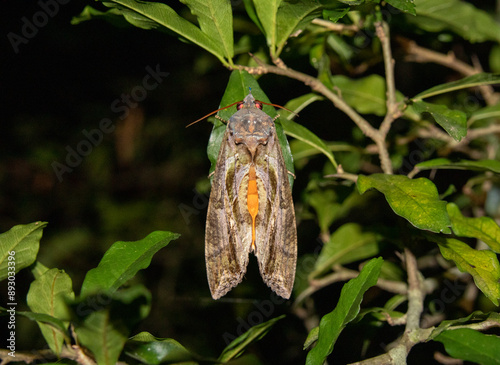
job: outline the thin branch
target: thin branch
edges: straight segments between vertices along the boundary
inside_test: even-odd
[[[317,18],[312,20],[312,24],[318,25],[334,32],[339,33],[355,33],[359,31],[360,30],[359,26],[358,26],[354,24],[348,24],[334,23],[330,21],[322,19]]]
[[[394,73],[394,60],[392,56],[390,41],[390,32],[386,22],[376,22],[375,25],[377,35],[380,40],[382,45],[385,70],[387,94],[386,105],[387,113],[379,129],[379,130],[384,137],[386,136],[394,120],[398,118],[401,114],[396,98],[396,91]]]
[[[457,59],[454,53],[443,54],[423,47],[418,46],[415,42],[402,37],[398,37],[397,40],[403,47],[408,55],[407,60],[422,63],[431,62],[445,66],[458,72],[466,76],[477,74],[483,71],[478,63],[475,67]],[[498,102],[499,96],[490,85],[483,85],[479,87],[485,100],[488,105],[494,105]]]
[[[331,90],[318,79],[308,75],[289,68],[281,64],[280,67],[266,64],[258,58],[252,55],[259,67],[250,67],[236,64],[235,69],[245,70],[251,74],[264,74],[271,73],[288,77],[302,82],[313,90],[323,95],[331,101],[339,109],[349,116],[365,135],[373,140],[377,146],[382,168],[385,173],[392,173],[392,167],[387,149],[385,145],[385,137],[376,129],[369,124],[368,121],[355,111],[352,107],[348,105],[342,97]]]

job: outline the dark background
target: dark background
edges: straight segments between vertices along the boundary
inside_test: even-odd
[[[49,222],[42,239],[38,258],[44,265],[65,270],[73,280],[73,287],[77,295],[85,273],[97,265],[105,251],[116,241],[136,241],[156,230],[166,230],[181,233],[181,237],[155,255],[151,266],[139,274],[137,280],[143,282],[153,293],[153,311],[135,332],[147,331],[158,337],[174,338],[189,349],[202,355],[217,357],[226,344],[225,338],[239,335],[253,321],[265,320],[290,311],[290,303],[275,305],[270,314],[255,305],[255,301],[271,300],[274,296],[261,280],[253,256],[245,281],[227,296],[216,302],[211,299],[205,274],[204,249],[204,224],[209,183],[207,177],[210,165],[205,151],[212,125],[204,121],[187,129],[186,125],[218,107],[230,74],[214,57],[195,46],[184,43],[167,34],[135,28],[118,28],[98,19],[71,26],[71,18],[79,14],[85,5],[100,6],[95,2],[75,0],[59,6],[58,13],[15,53],[7,37],[10,32],[20,35],[24,16],[30,20],[41,7],[34,1],[0,0],[0,104],[1,108],[0,139],[0,232],[8,231],[12,226],[41,220]],[[281,363],[303,363],[306,353],[301,347],[308,333],[299,318],[289,315],[289,320],[280,322],[252,351],[265,363],[270,363],[270,354]],[[351,123],[328,102],[300,114],[300,122],[326,140],[350,139]],[[81,163],[59,181],[52,166],[54,162],[65,163],[68,147],[75,149],[85,137],[82,131],[96,129],[103,118],[111,118],[114,127]],[[398,89],[410,95],[447,79],[438,66],[400,63],[396,68]],[[169,76],[123,119],[111,107],[113,102],[142,82],[147,66],[155,69],[156,65]],[[272,102],[282,104],[311,90],[298,82],[267,74],[258,81]],[[18,317],[18,350],[43,348],[44,342],[35,323]],[[299,254],[312,253],[318,245],[318,228],[306,221],[299,225]],[[32,277],[27,269],[17,276],[18,311],[26,309],[25,299]],[[298,211],[301,206],[301,192],[307,184],[309,171],[298,173],[294,189],[294,198]],[[362,346],[363,333],[356,333],[355,329],[335,346]],[[304,72],[315,73],[305,57],[303,61],[292,59],[288,61]],[[333,309],[340,286],[323,299]],[[324,160],[318,159],[311,162],[310,170],[320,170]],[[186,220],[181,211],[187,207],[194,213]],[[470,45],[454,50],[467,55]],[[187,10],[181,5],[172,3],[181,13]],[[243,12],[241,5],[235,2],[235,12]],[[480,54],[482,45],[473,48]],[[3,286],[0,297],[5,302]]]

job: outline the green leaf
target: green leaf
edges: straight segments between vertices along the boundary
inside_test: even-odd
[[[496,173],[500,173],[500,161],[494,160],[481,160],[475,161],[465,160],[461,160],[454,162],[448,159],[444,158],[437,158],[420,163],[414,166],[420,170],[439,169],[454,169],[465,170],[486,171],[490,171]]]
[[[421,101],[413,102],[413,109],[418,113],[425,113],[423,112],[430,113],[437,123],[446,130],[447,133],[457,141],[459,141],[467,135],[467,118],[464,112],[450,109],[445,105],[437,105]]]
[[[223,351],[217,360],[222,363],[225,363],[232,359],[239,357],[246,348],[253,343],[259,340],[266,335],[275,323],[285,317],[285,315],[281,315],[268,321],[252,327],[246,332],[231,342]]]
[[[126,341],[130,334],[131,329],[135,327],[139,321],[145,318],[149,312],[151,304],[151,296],[148,290],[140,284],[129,288],[117,291],[111,294],[102,292],[98,294],[86,296],[71,304],[73,312],[75,329],[79,342],[91,351],[99,365],[112,365],[116,363]]]
[[[232,15],[230,2],[225,0],[216,0],[208,2],[193,0],[186,0],[186,4],[197,17],[200,28],[178,15],[171,7],[163,3],[138,1],[134,0],[105,0],[103,4],[114,9],[110,14],[106,13],[116,23],[116,15],[121,14],[126,21],[139,28],[148,29],[171,30],[180,37],[193,43],[213,54],[225,65],[231,65],[233,54]],[[95,12],[84,11],[78,18],[74,19],[74,23],[93,17]],[[99,18],[104,14],[96,14]]]
[[[43,229],[47,224],[46,222],[36,222],[25,225],[18,225],[13,227],[7,232],[0,234],[0,280],[6,279],[9,275],[9,273],[18,272],[22,269],[31,265],[36,259],[39,248],[39,243],[42,237]]]
[[[221,101],[221,107],[223,107],[243,100],[248,93],[250,88],[255,99],[268,104],[270,101],[261,89],[254,77],[245,71],[236,70],[231,73],[229,81]],[[216,118],[214,126],[208,142],[207,152],[211,165],[210,174],[214,172],[223,136],[227,126]],[[286,167],[289,172],[294,173],[294,168],[292,154],[281,123],[275,123],[276,131],[280,144],[285,162]],[[219,112],[218,115],[223,120],[228,121],[232,115],[236,112],[236,108],[227,108]],[[277,115],[276,111],[271,105],[263,105],[263,111],[273,118]],[[290,185],[293,187],[293,177],[289,176]]]
[[[383,262],[382,258],[374,258],[367,263],[363,268],[357,278],[355,278],[346,283],[342,289],[338,303],[335,309],[331,312],[322,317],[319,327],[318,340],[316,345],[308,354],[306,360],[307,365],[323,364],[327,357],[333,350],[334,345],[340,333],[348,323],[355,319],[360,310],[360,306],[364,293],[370,288],[376,284],[380,271]]]
[[[148,267],[154,254],[159,250],[169,244],[170,241],[179,238],[179,234],[169,232],[155,231],[142,240],[131,242],[126,242],[120,241],[113,244],[103,257],[97,268],[92,269],[86,275],[81,290],[82,297],[101,291],[108,291],[112,292],[116,290],[135,275],[138,271]]]
[[[471,114],[471,116],[468,121],[469,125],[470,125],[479,120],[482,120],[492,118],[499,118],[500,116],[500,103],[495,105],[485,107],[475,111]]]
[[[442,254],[445,259],[454,261],[458,269],[462,272],[466,272],[471,274],[477,287],[496,305],[499,306],[498,298],[500,298],[500,266],[496,254],[488,250],[475,250],[468,245],[456,239],[427,235],[429,240],[437,243]]]
[[[335,168],[338,167],[333,154],[322,140],[309,130],[303,126],[291,120],[294,116],[294,114],[283,110],[283,116],[280,121],[286,134],[294,138],[302,141],[317,149],[328,158]],[[287,108],[297,114],[308,105],[315,101],[324,99],[316,94],[311,93],[291,100],[284,106]]]
[[[321,14],[320,10],[324,7],[319,1],[311,0],[305,0],[293,2],[278,0],[254,0],[255,10],[265,34],[267,43],[270,49],[270,54],[273,59],[277,59],[291,34],[305,28],[310,21]]]
[[[387,0],[387,4],[388,3],[394,7],[404,12],[408,13],[412,15],[416,15],[415,5],[413,0]]]
[[[455,326],[462,325],[468,323],[476,323],[480,321],[492,321],[496,322],[500,325],[500,314],[495,312],[484,313],[480,311],[475,311],[469,315],[465,317],[449,320],[442,321],[439,326],[434,329],[428,339],[432,340],[444,331],[451,329]]]
[[[46,314],[61,320],[69,320],[69,313],[66,304],[67,300],[74,300],[74,295],[71,278],[63,271],[55,268],[45,272],[45,273],[31,283],[27,298],[27,304],[33,312],[38,313]],[[38,324],[43,335],[47,343],[53,352],[58,355],[61,353],[64,339],[63,335],[51,325],[39,321]],[[70,322],[65,322],[64,329],[68,328]]]
[[[500,227],[494,220],[488,217],[480,217],[472,218],[464,217],[456,204],[452,203],[448,203],[447,210],[452,223],[452,229],[456,236],[475,238],[481,240],[487,244],[491,249],[497,253],[500,253]]]
[[[30,312],[23,311],[15,313],[34,321],[39,323],[37,324],[44,324],[48,327],[52,328],[55,334],[63,336],[67,343],[70,343],[70,338],[66,336],[66,331],[68,327],[68,323],[66,323],[59,319],[50,315],[42,313],[36,313]],[[52,348],[51,346],[51,350],[54,351]]]
[[[435,340],[443,343],[448,354],[455,358],[461,359],[483,365],[496,365],[500,364],[500,337],[493,335],[487,335],[472,329],[464,328],[445,331],[435,338]]]
[[[330,240],[324,245],[315,264],[315,268],[310,275],[311,278],[315,278],[327,271],[331,269],[334,264],[347,264],[368,258],[378,254],[380,241],[382,239],[380,235],[369,231],[363,231],[363,227],[355,223],[348,223],[343,225],[339,228],[330,236]]]
[[[422,29],[432,32],[441,32],[444,30],[449,30],[454,32],[470,42],[484,42],[490,40],[500,42],[500,27],[495,21],[494,17],[483,11],[478,9],[468,2],[457,0],[442,0],[438,1],[432,0],[414,0],[417,11],[417,17],[408,19]]]
[[[424,91],[418,94],[411,99],[414,101],[419,101],[422,99],[441,94],[466,88],[474,87],[484,85],[495,84],[500,83],[500,75],[496,74],[486,73],[480,73],[470,76],[466,77],[460,80],[438,85]]]
[[[420,229],[434,232],[451,233],[450,227],[451,223],[446,210],[446,202],[439,199],[438,193],[435,185],[429,180],[425,178],[414,179],[410,179],[405,176],[398,175],[374,174],[369,176],[360,175],[357,182],[358,190],[362,194],[369,189],[374,188],[384,194],[386,199],[393,210],[396,214],[408,220],[411,224]]]
[[[382,116],[386,114],[386,84],[385,79],[378,75],[372,75],[358,79],[351,79],[342,75],[336,75],[331,77],[331,81],[335,87],[339,88],[341,95],[347,103],[360,113],[365,114],[374,114],[378,116]]]
[[[126,344],[125,353],[129,356],[139,361],[144,364],[158,365],[161,364],[174,364],[185,363],[196,360],[198,357],[190,352],[178,342],[173,339],[168,338],[166,339],[157,338],[147,332],[142,332],[129,339]]]
[[[127,22],[121,11],[117,9],[112,9],[105,12],[100,11],[88,5],[82,10],[82,12],[78,15],[73,17],[71,21],[71,25],[77,25],[83,22],[88,21],[94,19],[101,19],[107,21],[111,24],[117,27],[126,27],[131,26],[131,23]]]

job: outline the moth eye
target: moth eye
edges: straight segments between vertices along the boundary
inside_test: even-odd
[[[242,108],[244,104],[243,102],[239,102],[237,105],[237,110],[243,109]]]
[[[255,101],[255,107],[261,110],[262,110],[263,105],[262,104],[261,102],[257,101]]]

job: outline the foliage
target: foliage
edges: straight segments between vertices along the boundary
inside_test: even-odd
[[[499,174],[500,96],[490,85],[500,83],[500,75],[483,71],[479,65],[444,52],[455,44],[485,43],[493,64],[499,56],[490,44],[500,41],[500,27],[491,15],[464,1],[394,0],[329,0],[321,1],[243,0],[242,9],[233,9],[229,0],[182,0],[191,14],[178,12],[166,3],[131,0],[106,0],[101,10],[88,6],[71,21],[74,25],[97,17],[116,24],[163,31],[208,52],[231,71],[221,108],[242,99],[250,86],[256,99],[270,103],[254,75],[275,75],[298,82],[312,89],[288,101],[275,123],[289,172],[296,170],[297,181],[308,181],[301,194],[297,221],[314,221],[320,236],[321,250],[310,249],[299,262],[292,309],[310,333],[304,341],[308,364],[320,364],[343,349],[334,346],[350,326],[363,334],[364,351],[351,351],[349,362],[400,364],[412,358],[414,345],[437,347],[448,356],[482,364],[498,364],[500,336],[490,329],[500,326],[497,308],[500,297],[500,233],[498,204],[493,203],[500,188]],[[282,323],[291,320],[280,315],[253,326],[229,343],[217,359],[196,354],[171,338],[158,338],[144,331],[131,337],[136,326],[148,316],[153,302],[148,289],[136,281],[136,273],[150,266],[153,255],[179,237],[177,233],[155,231],[137,242],[116,242],[106,253],[97,267],[87,272],[78,296],[74,292],[71,278],[62,270],[47,267],[35,260],[45,223],[39,222],[13,227],[0,236],[1,278],[9,281],[9,252],[15,252],[15,272],[30,267],[34,278],[26,297],[30,311],[18,313],[37,323],[49,348],[63,362],[114,364],[120,361],[145,364],[259,362],[245,351],[255,342],[261,340],[278,320]],[[392,59],[396,49],[414,63],[435,63],[446,70],[446,77],[421,84],[423,89],[407,94],[397,89],[405,76],[394,67],[405,61]],[[350,138],[326,140],[337,134],[325,132],[324,138],[292,118],[317,107],[321,103],[330,103],[350,119],[347,126],[324,115],[325,131],[348,130]],[[445,322],[445,309],[436,309],[432,299],[443,295],[448,282],[462,283],[467,291],[456,294]],[[207,149],[213,172],[225,125],[216,119]],[[381,338],[388,327],[400,328],[397,338]],[[345,282],[338,300],[330,300],[338,282]],[[227,120],[234,111],[233,107],[219,111],[220,119]],[[274,118],[278,113],[268,104],[263,110]],[[243,32],[237,25],[244,21],[254,28]],[[311,257],[315,260],[313,266],[300,265]],[[456,172],[453,180],[445,173]],[[285,134],[293,139],[289,145]],[[472,98],[474,103],[461,103]]]

